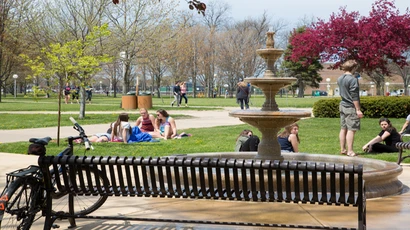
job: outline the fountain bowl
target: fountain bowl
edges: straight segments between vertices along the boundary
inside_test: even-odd
[[[294,153],[282,152],[281,154],[286,161],[295,161],[318,162],[353,165],[363,164],[364,169],[363,178],[364,178],[366,189],[366,198],[375,198],[401,194],[404,185],[398,180],[398,176],[402,173],[402,167],[395,163],[378,160],[359,157],[344,157],[332,155],[320,154]],[[191,157],[223,158],[250,159],[260,159],[257,152],[216,152],[212,153],[197,153],[185,155]]]

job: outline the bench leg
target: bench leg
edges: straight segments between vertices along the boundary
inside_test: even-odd
[[[54,220],[53,219],[51,216],[52,208],[52,198],[49,192],[47,192],[46,195],[46,203],[47,205],[44,211],[43,212],[44,217],[45,215],[45,220],[43,228],[45,230],[50,230],[52,228]]]
[[[69,198],[68,202],[69,208],[69,213],[72,217],[74,214],[74,196],[70,194],[69,193]],[[75,228],[76,226],[75,218],[71,217],[69,217],[68,220],[70,224],[71,225],[67,228]]]
[[[403,149],[399,149],[398,158],[397,164],[400,165],[402,160],[403,160],[402,157],[402,155]]]

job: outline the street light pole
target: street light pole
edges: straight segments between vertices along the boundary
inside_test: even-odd
[[[17,92],[17,88],[16,81],[18,77],[18,75],[16,74],[13,75],[14,83],[14,98],[16,98]]]
[[[122,59],[123,75],[123,91],[122,93],[123,95],[127,93],[126,91],[125,93],[126,89],[126,84],[125,86],[126,80],[126,74],[125,76],[126,72],[125,74],[126,70],[125,60],[127,56],[127,55],[125,51],[121,51],[123,52],[120,52],[120,56]]]
[[[387,82],[385,83],[386,87],[386,96],[389,96],[389,84],[391,83]]]
[[[330,83],[331,79],[330,78],[326,78],[327,86],[327,93],[329,97],[330,95]]]

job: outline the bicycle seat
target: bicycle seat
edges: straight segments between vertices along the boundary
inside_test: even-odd
[[[30,137],[29,142],[37,144],[46,145],[48,144],[51,139],[52,141],[52,138],[50,137],[45,137],[43,138],[31,138]]]

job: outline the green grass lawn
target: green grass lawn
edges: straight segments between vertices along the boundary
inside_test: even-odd
[[[238,125],[207,128],[180,130],[192,134],[192,136],[178,140],[170,140],[151,143],[136,143],[127,145],[120,143],[94,143],[95,150],[87,153],[89,155],[142,156],[161,156],[174,154],[212,152],[220,152],[233,151],[237,136],[244,128],[253,130],[257,136],[261,134],[257,129],[248,125]],[[340,150],[338,136],[340,127],[338,118],[310,118],[299,121],[301,142],[300,147],[300,152],[339,155]],[[35,115],[19,114],[0,114],[0,128],[5,129],[43,127],[56,126],[58,116],[51,114],[46,115],[42,114]],[[119,104],[122,99],[102,96],[95,96],[91,105],[87,104],[86,111],[113,111],[108,114],[88,114],[84,120],[79,121],[81,125],[113,122],[121,111]],[[397,158],[397,153],[389,154],[364,154],[361,147],[379,133],[378,119],[364,118],[362,122],[362,129],[356,134],[354,148],[361,157],[371,158],[395,162]],[[0,105],[0,111],[55,111],[57,103],[55,98],[42,99],[35,101],[31,98],[18,98],[16,99],[5,98]],[[189,109],[205,110],[210,109],[217,109],[223,106],[238,106],[233,98],[190,98]],[[279,98],[277,100],[279,107],[293,107],[306,108],[311,107],[318,98]],[[26,153],[28,145],[28,142],[0,143],[0,152],[21,153]],[[153,111],[157,108],[170,108],[171,98],[153,98]],[[48,154],[55,155],[64,148],[65,144],[58,146],[53,142],[48,145]],[[78,104],[62,104],[66,111],[78,111]],[[401,119],[391,119],[394,126],[400,130],[405,118]],[[264,100],[263,98],[253,98],[253,106],[260,108]],[[71,125],[67,114],[63,114],[61,119],[62,125]],[[179,112],[173,114],[177,119],[183,117],[183,111],[188,108],[181,107]],[[76,145],[76,154],[80,155],[84,154],[82,145]],[[131,120],[136,120],[138,112],[134,109],[131,114]]]
[[[58,100],[54,95],[50,98],[38,97],[39,98],[27,97],[22,96],[24,95],[20,95],[15,99],[9,96],[4,98],[3,96],[0,105],[0,111],[58,111]],[[195,98],[189,97],[188,100],[189,107],[180,107],[181,110],[190,109],[206,110],[215,109],[218,107],[239,107],[235,98],[226,98],[222,97],[212,98]],[[112,111],[123,110],[119,107],[122,99],[120,94],[117,98],[112,97],[108,97],[101,95],[93,95],[92,104],[86,104],[86,111]],[[316,101],[317,101],[326,97],[309,97],[305,98],[281,97],[277,96],[276,101],[280,108],[288,107],[305,108],[311,108]],[[152,97],[154,109],[171,107],[170,103],[174,100],[168,96],[160,98]],[[253,96],[250,100],[250,108],[261,108],[265,100],[261,95]],[[79,111],[79,105],[75,103],[71,104],[65,104],[63,100],[61,106],[61,111]]]
[[[58,126],[58,114],[22,114],[0,113],[0,129],[6,130],[15,129],[40,128]],[[85,118],[81,120],[77,120],[78,114],[62,114],[60,120],[61,123],[60,126],[71,126],[72,124],[68,117],[74,117],[81,125],[100,124],[107,124],[107,125],[117,120],[119,112],[114,112],[106,114],[93,114],[91,113],[87,114]],[[129,113],[130,121],[133,125],[139,116],[139,111],[134,111]],[[177,119],[184,118],[191,118],[191,116],[180,114],[172,114],[172,118],[173,117]]]
[[[149,142],[128,144],[116,143],[94,143],[95,150],[87,152],[87,155],[135,156],[163,156],[175,154],[179,154],[209,152],[222,152],[233,151],[236,139],[239,133],[244,129],[250,129],[254,131],[256,135],[261,135],[258,130],[248,125],[238,125],[236,126],[225,126],[209,128],[201,128],[181,130],[191,134],[193,136],[176,140],[170,140],[151,143]],[[300,151],[306,153],[311,153],[339,155],[339,142],[338,138],[339,130],[339,119],[335,118],[312,118],[299,121],[301,142],[300,145]],[[354,149],[362,157],[377,159],[393,162],[397,161],[397,153],[371,154],[365,154],[360,148],[379,133],[378,119],[362,119],[362,128],[356,135]],[[21,153],[27,153],[28,142],[19,142],[17,143],[6,143],[0,144],[0,152]],[[65,145],[63,140],[61,146],[57,146],[55,142],[49,144],[48,149],[48,154],[54,155],[61,151]],[[76,154],[80,155],[84,154],[82,145],[76,145]],[[400,119],[392,119],[393,124],[399,124]],[[410,158],[404,162],[410,162]]]

